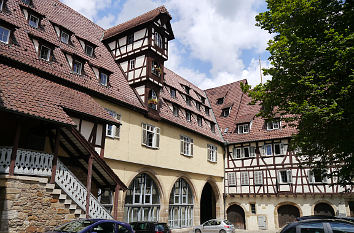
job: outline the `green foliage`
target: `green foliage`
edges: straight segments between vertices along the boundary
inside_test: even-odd
[[[262,106],[261,115],[268,118],[273,116],[277,112],[283,115],[284,119],[296,123],[298,134],[294,136],[293,147],[300,147],[302,152],[300,158],[309,165],[319,169],[333,165],[341,164],[337,172],[330,174],[338,177],[341,184],[353,184],[354,178],[354,160],[353,156],[354,148],[354,1],[328,0],[267,0],[268,10],[256,16],[257,25],[273,34],[274,38],[268,42],[268,50],[271,55],[269,59],[273,67],[263,70],[265,75],[270,75],[272,80],[252,88],[244,84],[243,90],[251,96],[254,102],[259,102]]]

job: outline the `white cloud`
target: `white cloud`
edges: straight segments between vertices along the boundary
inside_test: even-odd
[[[61,0],[62,2],[75,10],[79,12],[88,18],[92,20],[96,17],[99,11],[108,8],[111,4],[111,0]]]
[[[102,28],[107,29],[112,27],[115,26],[115,22],[116,18],[114,15],[110,14],[109,14],[107,15],[106,15],[96,21],[96,23],[102,27]]]
[[[270,65],[269,61],[262,60],[260,61],[257,59],[252,59],[250,64],[247,69],[243,70],[242,73],[242,79],[247,79],[249,85],[250,85],[253,87],[258,84],[261,83],[261,76],[260,69],[268,68],[271,66]],[[262,83],[265,83],[266,81],[271,79],[271,77],[269,75],[265,76],[263,75],[263,71],[262,73]]]

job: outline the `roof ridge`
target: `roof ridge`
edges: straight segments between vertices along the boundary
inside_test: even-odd
[[[245,81],[247,82],[247,79],[245,78],[243,79],[229,83],[219,86],[211,88],[205,89],[205,91],[207,91],[220,88],[233,85],[237,83],[239,83]]]

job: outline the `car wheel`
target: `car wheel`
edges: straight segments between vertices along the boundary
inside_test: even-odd
[[[226,231],[224,230],[220,230],[219,233],[226,233]]]
[[[201,233],[201,230],[200,229],[196,229],[195,232],[196,233]]]

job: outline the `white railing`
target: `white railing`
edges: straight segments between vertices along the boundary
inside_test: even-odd
[[[35,151],[19,149],[18,148],[15,163],[15,167],[14,174],[43,176],[51,176],[53,155]],[[68,168],[58,159],[56,173],[55,181],[67,195],[69,195],[74,202],[86,212],[86,200],[87,192],[86,188]],[[95,197],[91,193],[90,198],[89,216],[93,218],[113,219],[108,211],[103,207]],[[10,165],[12,148],[4,147],[0,147],[0,173],[9,173],[9,169]]]

